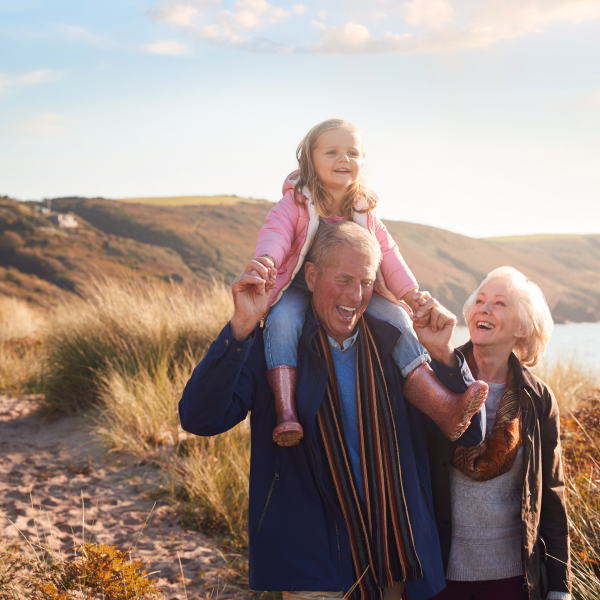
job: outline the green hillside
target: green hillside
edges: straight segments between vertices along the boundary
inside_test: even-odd
[[[50,304],[79,291],[92,278],[107,276],[117,278],[170,279],[186,286],[201,286],[216,279],[233,280],[253,255],[257,234],[272,203],[235,198],[235,203],[200,202],[177,204],[177,198],[157,199],[166,204],[126,201],[72,197],[53,199],[53,211],[75,215],[80,225],[75,231],[61,229],[34,211],[37,203],[21,203],[5,198],[0,198],[0,294],[19,296],[40,304]],[[464,301],[491,269],[507,264],[518,268],[539,284],[546,295],[556,321],[600,321],[600,235],[574,236],[521,236],[512,238],[475,239],[432,227],[402,222],[386,221],[387,226],[423,289],[427,289],[454,312],[460,314]]]
[[[182,206],[203,204],[214,205],[230,205],[242,202],[263,203],[267,201],[241,198],[237,196],[185,196],[163,197],[150,197],[128,198],[118,199],[119,202],[132,203],[159,206]]]

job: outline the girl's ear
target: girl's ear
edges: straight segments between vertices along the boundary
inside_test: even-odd
[[[315,280],[317,275],[317,271],[315,265],[310,262],[305,262],[304,266],[305,272],[305,279],[307,286],[312,293],[314,290],[315,284]]]

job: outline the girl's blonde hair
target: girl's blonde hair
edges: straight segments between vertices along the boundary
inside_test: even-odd
[[[299,178],[294,187],[294,201],[301,206],[305,205],[306,200],[301,193],[305,185],[311,192],[317,214],[322,218],[328,218],[332,215],[333,199],[330,194],[323,186],[317,176],[312,159],[312,153],[321,134],[328,130],[341,128],[361,136],[359,131],[353,124],[341,119],[329,119],[313,127],[299,144],[296,152],[299,168]],[[372,211],[376,206],[378,201],[377,197],[367,186],[363,172],[362,172],[355,183],[351,185],[342,202],[342,215],[350,221],[354,212],[364,213]],[[363,197],[366,201],[366,207],[359,210],[355,206]]]
[[[551,336],[554,324],[551,314],[542,290],[532,281],[519,271],[510,266],[504,266],[495,269],[487,276],[465,303],[463,310],[463,315],[467,325],[478,294],[485,285],[492,280],[500,280],[506,283],[508,293],[517,310],[519,321],[526,331],[525,337],[518,340],[513,350],[522,365],[535,366],[540,362]]]

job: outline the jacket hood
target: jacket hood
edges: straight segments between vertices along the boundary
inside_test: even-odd
[[[283,184],[282,189],[282,196],[285,196],[288,191],[293,189],[296,182],[297,182],[299,174],[299,170],[295,170],[286,177]]]

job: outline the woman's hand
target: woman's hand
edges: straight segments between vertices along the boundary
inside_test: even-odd
[[[241,275],[235,279],[232,285],[232,292],[234,304],[234,314],[230,321],[230,328],[234,337],[241,341],[245,341],[254,329],[257,323],[267,311],[270,295],[274,287],[277,272],[271,259],[267,257],[258,257],[249,262]]]
[[[453,313],[444,307],[436,300],[430,297],[422,308],[428,307],[428,311],[430,316],[429,325],[424,325],[420,324],[417,319],[413,319],[414,330],[420,342],[425,348],[433,359],[448,366],[458,366],[458,360],[454,352],[454,348],[452,342],[454,331],[457,324],[457,318]]]

